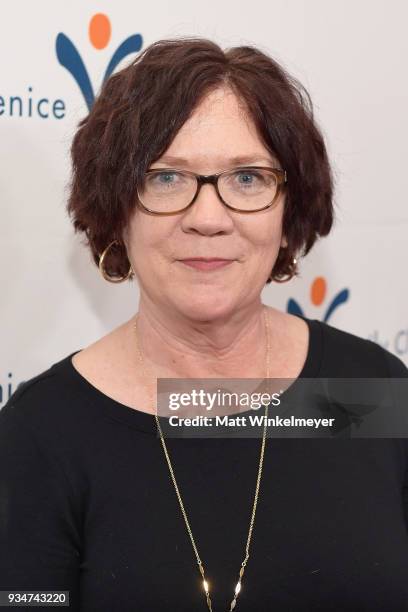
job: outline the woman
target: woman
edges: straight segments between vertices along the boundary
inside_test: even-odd
[[[404,439],[261,439],[237,438],[163,439],[155,409],[156,378],[238,378],[407,377],[404,363],[378,345],[315,320],[287,314],[260,302],[265,283],[286,281],[297,274],[297,258],[308,253],[318,236],[327,235],[333,220],[331,172],[322,136],[314,122],[306,91],[272,59],[254,47],[239,47],[224,51],[206,39],[161,40],[147,48],[135,61],[108,80],[88,117],[82,121],[72,146],[73,175],[68,208],[76,230],[85,233],[94,259],[105,279],[116,282],[136,277],[141,292],[138,312],[111,333],[66,357],[20,387],[0,413],[1,458],[0,589],[69,591],[71,609],[103,612],[139,610],[195,610],[366,611],[406,610],[408,598],[408,537],[404,511],[405,476],[407,461]]]

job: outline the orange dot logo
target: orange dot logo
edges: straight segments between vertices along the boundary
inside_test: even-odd
[[[310,294],[311,302],[316,306],[321,305],[325,298],[326,294],[327,286],[326,281],[324,277],[316,277],[313,282],[311,286]]]
[[[102,13],[98,13],[93,16],[90,21],[89,26],[89,38],[92,45],[97,49],[104,49],[108,44],[110,40],[111,34],[111,24],[109,19],[106,15]]]

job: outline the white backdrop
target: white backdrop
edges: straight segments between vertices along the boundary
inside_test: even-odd
[[[408,80],[406,75],[408,6],[404,1],[360,0],[352,3],[335,0],[252,0],[249,4],[226,0],[208,6],[183,0],[137,3],[125,0],[72,2],[68,5],[45,0],[8,6],[0,22],[1,75],[0,79],[1,237],[2,286],[1,290],[0,407],[20,382],[30,378],[66,355],[89,344],[129,318],[137,307],[138,292],[136,284],[114,285],[103,280],[79,237],[75,237],[65,210],[67,184],[69,177],[69,145],[78,122],[88,111],[75,78],[58,63],[55,47],[57,35],[62,32],[72,41],[81,56],[95,91],[115,50],[128,35],[141,34],[144,48],[157,39],[185,35],[209,36],[224,47],[252,43],[271,54],[307,87],[314,103],[316,116],[326,137],[337,180],[337,222],[331,235],[318,243],[308,257],[300,261],[301,277],[284,285],[273,284],[264,289],[264,301],[286,311],[289,299],[295,299],[309,318],[323,319],[332,300],[343,290],[348,290],[348,300],[334,310],[327,323],[380,343],[408,363],[407,262],[408,217],[406,191],[406,164]],[[98,12],[109,17],[113,35],[102,50],[92,45],[88,33],[89,20]],[[318,276],[326,283],[326,294],[312,300],[311,287]],[[121,68],[135,56],[130,55],[120,63]]]

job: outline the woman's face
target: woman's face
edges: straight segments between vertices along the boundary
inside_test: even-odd
[[[138,279],[142,298],[152,306],[175,310],[192,320],[210,320],[227,317],[236,310],[259,302],[260,294],[276,260],[280,247],[286,244],[282,236],[283,194],[273,208],[250,214],[240,214],[225,207],[219,199],[213,185],[204,184],[192,208],[173,216],[152,216],[137,207],[124,236],[129,258]],[[151,168],[174,168],[193,171],[202,174],[213,174],[242,165],[229,161],[235,157],[251,157],[250,165],[281,167],[278,162],[265,147],[256,132],[254,124],[245,115],[232,91],[228,89],[217,89],[207,96],[179,131],[167,150],[158,160],[151,164]],[[234,260],[230,264],[217,269],[204,271],[190,267],[180,260],[194,257],[222,258]],[[171,159],[180,157],[183,161]]]

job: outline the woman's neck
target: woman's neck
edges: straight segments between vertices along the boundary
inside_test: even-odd
[[[224,319],[208,321],[198,321],[162,312],[157,308],[148,308],[141,299],[137,319],[137,339],[135,327],[135,316],[128,323],[134,339],[134,349],[137,353],[136,339],[138,342],[146,371],[158,377],[193,378],[216,377],[256,377],[265,376],[266,339],[264,313],[271,319],[270,309],[261,303],[245,311],[240,311]]]

